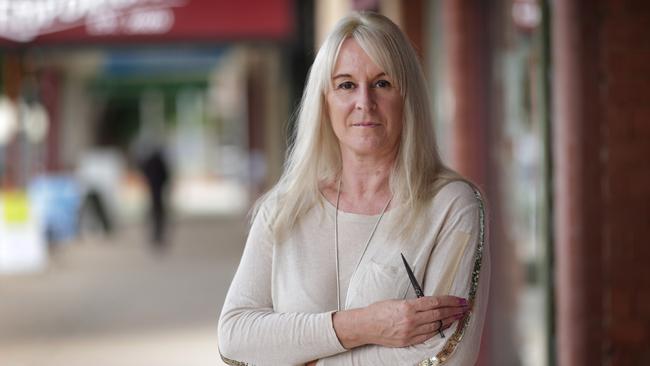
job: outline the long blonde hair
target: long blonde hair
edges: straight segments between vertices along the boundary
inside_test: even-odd
[[[270,214],[271,227],[277,239],[285,234],[306,211],[323,200],[318,186],[323,182],[333,182],[339,175],[342,167],[339,145],[326,113],[325,95],[332,83],[331,78],[341,45],[347,38],[353,38],[375,63],[395,80],[404,100],[403,127],[398,154],[389,182],[396,210],[402,210],[397,217],[402,217],[399,233],[406,234],[414,225],[417,217],[428,200],[446,183],[461,178],[442,164],[437,150],[425,78],[416,53],[407,38],[395,24],[383,15],[369,12],[351,14],[340,20],[321,46],[312,65],[297,114],[295,136],[286,160],[283,174],[276,185],[258,201],[253,210],[254,214],[268,198],[276,201]]]

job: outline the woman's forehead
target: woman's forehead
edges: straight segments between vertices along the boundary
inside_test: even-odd
[[[348,38],[342,42],[332,71],[332,77],[343,74],[349,74],[362,72],[368,74],[376,75],[379,74],[386,74],[386,70],[379,66],[376,62],[361,46],[355,38]]]

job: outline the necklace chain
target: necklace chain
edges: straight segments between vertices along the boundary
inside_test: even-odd
[[[335,261],[336,273],[337,306],[337,311],[341,311],[340,284],[339,253],[338,232],[338,215],[340,198],[341,188],[341,177],[339,177],[338,185],[337,189],[336,210],[334,219],[335,223],[334,227],[335,231],[334,240]],[[391,195],[382,210],[367,240],[363,250],[358,260],[352,273],[351,280],[358,268],[376,231],[378,226],[388,207],[392,199],[392,195]]]

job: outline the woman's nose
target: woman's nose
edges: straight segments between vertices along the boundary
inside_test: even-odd
[[[373,94],[369,87],[361,87],[357,89],[358,93],[356,99],[356,109],[364,111],[368,111],[373,110],[376,106]]]

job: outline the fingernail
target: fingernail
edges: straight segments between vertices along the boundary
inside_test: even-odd
[[[463,314],[457,314],[455,318],[456,318],[456,320],[460,319],[465,315]]]
[[[467,306],[468,304],[467,300],[463,298],[461,298],[459,302],[461,306],[462,305],[463,306]]]

